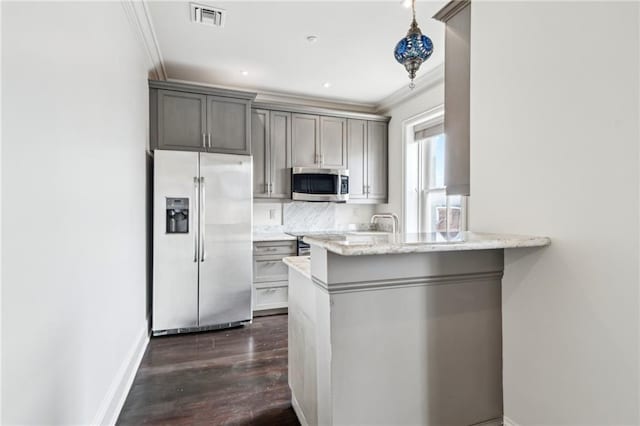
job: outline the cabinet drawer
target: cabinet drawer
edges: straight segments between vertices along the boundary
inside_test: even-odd
[[[257,288],[253,290],[255,291],[254,298],[254,310],[259,310],[283,308],[287,307],[288,301],[288,289],[287,285],[282,287]]]
[[[254,255],[286,255],[281,257],[296,255],[297,251],[296,245],[296,241],[281,241],[277,242],[254,242]]]
[[[258,256],[254,257],[254,264],[253,279],[254,283],[277,281],[288,281],[288,267],[282,260],[282,256],[277,255],[275,256]]]

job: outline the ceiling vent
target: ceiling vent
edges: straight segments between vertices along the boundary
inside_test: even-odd
[[[192,22],[214,27],[224,27],[226,16],[226,10],[221,9],[199,4],[191,3],[190,6],[190,13]]]

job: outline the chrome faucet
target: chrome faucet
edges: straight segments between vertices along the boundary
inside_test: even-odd
[[[370,222],[372,224],[376,223],[377,219],[391,219],[393,220],[392,231],[394,235],[398,232],[399,228],[399,220],[398,216],[394,213],[378,213],[380,214],[376,214],[372,215]]]

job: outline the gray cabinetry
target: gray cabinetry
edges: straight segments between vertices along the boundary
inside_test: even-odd
[[[320,117],[316,115],[302,114],[292,114],[292,167],[313,166],[319,164],[319,153],[317,149],[319,145],[320,137]]]
[[[345,168],[347,164],[347,120],[343,118],[322,116],[320,118],[320,141],[319,148],[315,149],[320,154],[319,163],[322,167],[328,167]]]
[[[205,145],[206,123],[206,96],[192,93],[158,90],[157,95],[157,148],[175,150],[203,150]]]
[[[208,151],[212,152],[236,154],[250,154],[250,123],[249,119],[250,107],[250,102],[245,100],[213,96],[207,96],[207,119]]]
[[[286,199],[291,197],[291,124],[292,120],[291,113],[278,111],[271,111],[270,118],[270,182],[270,198],[281,198]]]
[[[292,114],[293,147],[292,152],[293,159],[292,163],[293,167],[307,166],[330,167],[346,167],[347,161],[347,120],[343,118],[303,114]]]
[[[291,194],[290,186],[291,150],[291,114],[286,112],[253,109],[251,125],[252,143],[252,152],[254,163],[254,198],[290,198]]]
[[[388,198],[388,158],[388,117],[371,114],[358,113],[299,106],[284,107],[280,104],[261,103],[254,103],[252,138],[254,162],[255,185],[262,184],[260,188],[255,188],[254,196],[260,198],[290,198],[291,167],[306,167],[348,168],[350,177],[349,203],[385,203]],[[264,179],[267,185],[271,189],[264,189]]]
[[[269,194],[269,115],[269,111],[263,110],[253,109],[251,120],[251,137],[253,161],[253,196],[259,198],[268,198]]]
[[[386,202],[388,195],[388,170],[388,160],[387,123],[383,122],[349,119],[347,124],[348,144],[347,166],[349,170],[349,203],[373,203]]]
[[[386,200],[388,197],[388,131],[386,123],[369,121],[367,128],[367,181],[366,188],[367,198],[371,200]]]
[[[366,199],[366,177],[367,166],[366,162],[367,140],[367,120],[349,119],[347,124],[348,132],[348,142],[347,165],[349,172],[349,200]]]
[[[270,241],[268,242],[254,242],[253,290],[253,307],[254,315],[263,315],[272,311],[286,309],[288,305],[288,267],[281,261],[285,257],[296,255],[296,241]]]
[[[152,148],[178,150],[203,151],[234,154],[250,154],[251,102],[255,97],[255,93],[226,90],[180,83],[157,81],[149,81],[150,119],[150,136]]]

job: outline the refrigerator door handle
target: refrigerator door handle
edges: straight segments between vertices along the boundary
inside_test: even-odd
[[[204,262],[206,258],[205,236],[205,178],[200,176],[200,227],[199,225],[200,233],[200,261]]]
[[[198,227],[193,225],[192,232],[194,236],[194,256],[193,261],[196,262],[198,261],[198,255],[199,251],[198,242]],[[194,200],[193,207],[194,205],[193,212],[197,211],[199,202],[199,181],[197,177],[194,177]],[[198,224],[195,218],[193,220],[194,225]],[[196,216],[191,216],[194,217]]]

